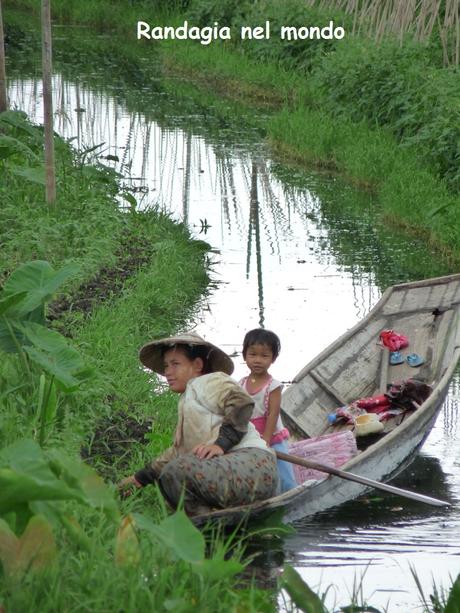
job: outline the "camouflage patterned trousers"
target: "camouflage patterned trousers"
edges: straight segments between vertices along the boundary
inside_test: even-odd
[[[278,473],[275,455],[269,451],[257,448],[244,448],[210,459],[201,459],[191,453],[181,455],[168,463],[161,472],[159,482],[163,495],[175,509],[183,497],[185,511],[191,515],[208,511],[217,508],[225,508],[241,505],[268,498],[275,495],[278,482]]]

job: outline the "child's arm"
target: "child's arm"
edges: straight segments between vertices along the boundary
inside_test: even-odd
[[[268,446],[275,431],[280,412],[281,398],[281,387],[278,387],[269,394],[268,411],[263,437]]]

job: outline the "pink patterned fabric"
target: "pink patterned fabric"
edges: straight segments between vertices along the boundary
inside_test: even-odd
[[[307,460],[316,461],[337,468],[343,465],[350,459],[356,455],[358,451],[355,438],[352,432],[348,431],[344,431],[331,434],[293,442],[289,444],[289,453]],[[293,465],[295,478],[298,484],[308,480],[316,480],[323,479],[328,474],[297,465]]]

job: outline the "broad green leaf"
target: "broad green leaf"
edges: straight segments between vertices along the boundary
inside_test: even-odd
[[[75,499],[85,504],[86,500],[82,491],[76,488],[71,488],[63,481],[59,480],[51,470],[46,457],[37,443],[28,439],[24,439],[0,451],[0,513],[7,513],[16,509],[25,503],[36,500],[58,500]]]
[[[15,166],[8,166],[9,171],[17,176],[19,176],[31,182],[36,183],[43,185],[47,184],[46,183],[45,176],[45,170],[43,166],[37,167]]]
[[[5,282],[2,295],[7,296],[25,291],[29,294],[18,306],[14,311],[14,316],[18,317],[22,317],[33,311],[51,299],[60,286],[69,278],[76,275],[79,270],[79,266],[74,263],[69,263],[57,271],[52,268],[48,262],[40,260],[35,260],[22,265],[15,270]]]
[[[43,451],[37,443],[29,439],[22,439],[0,450],[0,467],[5,467],[7,466],[15,470],[27,472],[33,471],[35,467],[40,467],[46,464],[46,460]]]
[[[79,460],[71,458],[66,454],[57,450],[50,450],[46,455],[35,441],[24,439],[0,451],[0,513],[4,514],[19,509],[26,503],[36,503],[36,501],[54,501],[74,499],[84,504],[103,510],[114,519],[118,520],[118,508],[112,492],[94,470]],[[45,514],[46,508],[46,504],[41,511]],[[30,508],[41,509],[35,505]]]
[[[18,320],[4,316],[0,316],[0,350],[9,353],[17,353],[20,351],[20,347],[24,345],[27,341],[24,335],[22,326]]]
[[[5,519],[15,534],[21,534],[25,529],[27,525],[34,513],[30,508],[29,502],[26,502],[15,505],[14,511],[3,514],[3,519]]]
[[[9,309],[19,304],[27,295],[27,291],[23,291],[0,297],[0,315],[6,315]]]
[[[93,376],[93,371],[85,366],[81,358],[76,350],[70,347],[61,348],[53,352],[49,352],[30,346],[25,346],[24,349],[31,361],[38,365],[50,375],[55,377],[57,383],[65,392],[69,393],[76,390],[82,382]]]
[[[4,159],[18,153],[29,159],[34,161],[38,161],[38,157],[28,146],[18,139],[10,136],[0,134],[0,159]]]
[[[140,560],[140,553],[139,542],[136,534],[134,518],[130,514],[122,519],[120,526],[117,533],[115,545],[115,562],[117,566],[135,566],[139,564]]]
[[[24,111],[12,110],[7,110],[0,113],[0,123],[8,123],[12,125],[16,125],[21,126],[28,121],[27,115]]]
[[[193,524],[183,511],[179,511],[166,518],[159,525],[155,524],[150,520],[144,516],[139,514],[133,514],[137,526],[153,535],[177,558],[189,562],[199,562],[204,560],[205,554],[205,542],[202,534]]]
[[[47,453],[50,461],[50,466],[55,475],[64,481],[69,487],[80,489],[84,497],[86,503],[91,507],[103,510],[108,516],[117,521],[119,517],[118,506],[112,491],[94,469],[83,462],[69,457],[68,455],[54,448]]]
[[[33,322],[25,321],[23,325],[23,331],[25,336],[34,347],[48,353],[55,353],[59,351],[70,347],[68,340],[63,335],[56,331],[41,325]],[[74,350],[78,354],[78,351]]]
[[[24,322],[22,328],[24,335],[31,345],[22,347],[31,360],[56,379],[57,384],[65,391],[69,392],[75,390],[85,380],[92,376],[93,371],[86,366],[78,351],[69,345],[66,338],[57,332],[32,322]]]
[[[286,535],[293,534],[296,532],[293,527],[283,522],[283,519],[286,511],[282,508],[273,510],[252,522],[251,527],[253,527],[256,535],[259,535],[265,533],[276,535]]]
[[[309,587],[303,580],[297,571],[289,565],[285,565],[281,579],[281,585],[288,593],[295,605],[302,611],[306,613],[327,613],[327,612],[323,604],[319,598]]]
[[[242,572],[244,565],[232,559],[224,560],[206,559],[192,564],[192,570],[204,578],[213,581],[218,581],[233,577]]]
[[[63,335],[56,331],[35,323],[36,322],[25,321],[22,326],[25,337],[28,339],[33,346],[47,353],[55,353],[59,351],[70,347],[68,340]]]
[[[4,124],[11,126],[27,133],[37,142],[42,140],[42,129],[32,125],[29,121],[26,113],[22,111],[7,110],[0,114],[0,124]]]
[[[28,475],[6,468],[0,468],[0,488],[2,495],[0,502],[0,513],[4,513],[15,510],[20,504],[33,500],[57,500],[76,499],[85,502],[83,495],[78,491],[69,489],[65,484],[54,478],[52,474],[45,477],[42,470],[39,475]]]
[[[450,591],[446,605],[444,609],[444,613],[460,613],[460,573],[456,579]]]

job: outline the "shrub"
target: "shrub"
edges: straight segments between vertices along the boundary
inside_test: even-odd
[[[379,46],[368,40],[352,39],[337,53],[326,56],[314,69],[313,85],[320,93],[321,103],[336,117],[344,116],[356,121],[367,120],[370,124],[387,126],[402,144],[415,146],[421,159],[428,164],[456,190],[460,188],[459,162],[460,154],[460,80],[454,71],[434,69],[430,66],[423,48],[415,43],[406,43],[401,47],[394,41],[387,40]]]

